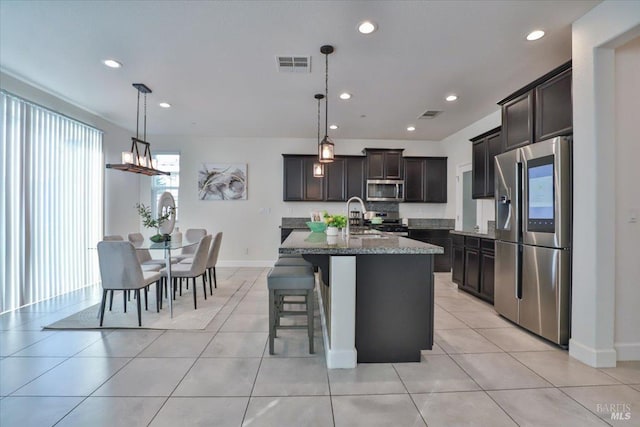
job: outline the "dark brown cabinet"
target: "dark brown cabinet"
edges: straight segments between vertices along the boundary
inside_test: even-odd
[[[465,265],[463,286],[467,291],[479,292],[480,284],[480,254],[479,250],[470,248],[465,248]]]
[[[488,301],[493,301],[494,295],[494,277],[495,255],[494,249],[488,250],[483,247],[480,254],[480,269],[481,273],[480,280],[480,293],[485,296],[486,296]],[[490,242],[493,248],[494,242]],[[483,239],[483,243],[488,242]]]
[[[283,173],[283,201],[319,201],[324,199],[324,178],[317,178],[313,176],[313,166],[316,156],[310,155],[283,155],[283,162],[284,166]]]
[[[446,203],[447,199],[447,157],[404,157],[405,202],[440,203]]]
[[[402,149],[365,149],[367,161],[367,179],[403,179],[403,164]]]
[[[462,286],[464,282],[464,236],[455,234],[450,234],[452,242],[452,281],[460,286]]]
[[[495,253],[494,247],[495,243],[493,239],[485,239],[477,237],[467,236],[452,234],[453,249],[452,280],[460,289],[493,304],[494,292],[494,275]]]
[[[502,108],[502,150],[506,151],[536,142],[562,135],[568,135],[572,133],[572,83],[571,60],[524,87],[498,103]]]
[[[568,69],[544,83],[538,86],[535,90],[536,113],[535,132],[535,142],[541,141],[561,135],[567,135],[572,133],[572,70]]]
[[[342,201],[346,200],[346,190],[345,169],[346,163],[344,158],[335,158],[333,162],[325,164],[325,175],[324,179],[326,188],[326,201]]]
[[[471,139],[472,143],[472,195],[473,199],[490,197],[494,197],[494,184],[495,170],[494,157],[502,152],[501,128],[499,127],[490,131]]]
[[[313,164],[318,160],[316,155],[293,155],[283,154],[283,201],[344,201],[353,196],[363,197],[364,179],[364,167],[365,161],[363,156],[346,156],[336,157],[334,162],[325,164],[325,176],[320,178],[313,176]]]
[[[346,199],[356,196],[364,199],[365,171],[365,157],[361,156],[345,156],[346,166],[345,177],[346,175]]]
[[[448,230],[432,229],[409,229],[408,238],[442,247],[445,250],[443,254],[434,255],[434,272],[447,272],[451,271],[452,241]]]
[[[534,92],[529,91],[509,101],[502,105],[503,150],[505,152],[515,148],[527,145],[533,143],[533,133],[534,119],[533,114]]]

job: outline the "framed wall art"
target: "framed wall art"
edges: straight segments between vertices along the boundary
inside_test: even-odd
[[[232,164],[212,163],[204,163],[198,173],[198,192],[200,200],[247,200],[247,163]]]

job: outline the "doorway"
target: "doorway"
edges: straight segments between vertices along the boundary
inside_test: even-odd
[[[456,230],[473,231],[478,223],[477,216],[477,203],[472,197],[472,167],[471,162],[457,166],[456,183]]]

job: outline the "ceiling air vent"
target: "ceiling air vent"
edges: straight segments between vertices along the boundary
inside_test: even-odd
[[[307,73],[311,72],[310,67],[311,58],[308,56],[276,56],[277,64],[279,72]]]
[[[419,119],[432,119],[441,114],[444,111],[438,110],[428,110],[423,113],[423,114],[419,116]]]

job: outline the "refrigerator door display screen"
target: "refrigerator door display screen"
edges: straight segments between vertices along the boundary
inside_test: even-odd
[[[553,156],[547,156],[547,157],[531,160],[528,165],[527,182],[528,195],[527,200],[527,229],[530,231],[555,232],[554,216],[555,208],[554,202],[555,198],[554,189],[554,173]]]

